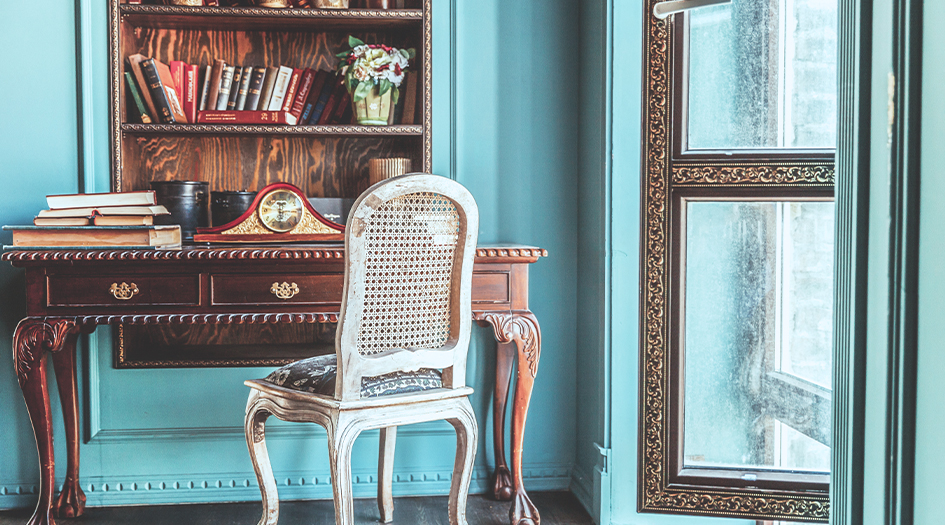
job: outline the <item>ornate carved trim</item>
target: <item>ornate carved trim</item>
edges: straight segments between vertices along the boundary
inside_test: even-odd
[[[190,248],[179,250],[73,250],[69,249],[55,250],[14,250],[3,253],[0,260],[11,262],[58,262],[134,260],[151,261],[181,260],[186,261],[198,260],[295,259],[306,259],[344,261],[344,249],[336,245],[323,248],[304,247],[294,248],[290,247],[245,249],[241,248]],[[476,258],[509,259],[547,257],[549,253],[545,249],[533,247],[484,247],[476,249]]]
[[[831,164],[759,165],[704,165],[698,166],[678,165],[673,167],[673,185],[831,185],[835,184],[835,167]]]
[[[537,370],[540,357],[540,328],[536,318],[530,311],[517,311],[506,313],[494,313],[490,312],[474,313],[474,319],[481,325],[490,325],[493,329],[496,340],[501,343],[515,342],[526,357],[530,374],[533,379],[537,376]]]
[[[673,68],[671,20],[659,20],[651,15],[654,4],[662,0],[649,0],[645,3],[645,64],[646,80],[644,154],[646,164],[643,197],[644,218],[642,263],[644,274],[641,340],[642,355],[641,370],[641,456],[639,494],[641,511],[649,511],[764,519],[785,519],[826,523],[829,515],[828,494],[795,495],[769,492],[731,491],[719,489],[676,489],[669,486],[669,468],[670,410],[667,383],[670,364],[667,341],[669,256],[667,252],[669,185],[776,184],[831,184],[834,179],[833,168],[825,165],[798,166],[794,168],[771,166],[680,166],[671,170],[670,126],[671,80]]]
[[[395,135],[417,136],[423,134],[423,128],[419,125],[372,126],[350,125],[285,126],[281,125],[227,124],[148,124],[126,123],[120,125],[121,131],[127,133],[174,133],[197,134],[270,134],[293,135],[344,135],[353,136],[362,135],[371,136],[380,135],[384,136]]]
[[[31,372],[42,360],[45,353],[59,351],[63,346],[66,337],[78,327],[73,319],[62,319],[48,320],[40,318],[25,318],[17,325],[14,335],[14,362],[18,381],[21,388],[25,385]]]
[[[158,314],[136,315],[96,315],[78,316],[74,318],[77,323],[83,325],[128,324],[133,325],[164,324],[255,324],[278,323],[337,323],[337,313],[251,313],[241,314]]]
[[[110,125],[111,149],[111,157],[113,161],[111,168],[112,175],[111,180],[112,190],[116,192],[122,192],[123,160],[121,142],[122,138],[121,129],[120,95],[124,84],[118,80],[122,77],[123,58],[120,54],[120,29],[119,0],[113,0],[109,1],[110,9],[110,37],[109,42],[110,64],[110,73],[109,83],[111,91],[110,109],[111,119]]]
[[[421,20],[422,12],[416,9],[371,10],[363,9],[347,9],[329,10],[312,8],[308,9],[279,9],[256,7],[201,7],[150,5],[127,5],[121,5],[120,11],[122,15],[144,14],[149,15],[192,15],[197,14],[208,17],[223,17],[242,16],[305,19],[361,20],[369,18],[411,20]]]
[[[423,11],[425,15],[423,23],[423,43],[424,53],[423,57],[424,81],[422,92],[424,110],[423,115],[423,172],[432,173],[432,80],[432,65],[433,61],[432,48],[432,0],[424,0]]]
[[[210,360],[169,360],[147,361],[128,361],[124,357],[120,356],[118,364],[118,368],[172,368],[213,367],[257,367],[282,366],[296,361],[296,359],[287,358],[279,359],[232,359]]]

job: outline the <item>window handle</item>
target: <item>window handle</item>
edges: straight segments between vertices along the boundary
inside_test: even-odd
[[[659,19],[664,19],[674,14],[701,7],[722,4],[729,4],[733,0],[672,0],[657,3],[654,7],[654,16]]]

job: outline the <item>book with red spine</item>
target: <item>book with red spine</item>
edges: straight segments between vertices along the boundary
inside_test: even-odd
[[[338,102],[333,115],[329,119],[329,124],[347,124],[343,121],[346,112],[351,108],[351,97],[346,88],[342,93],[341,97]]]
[[[333,76],[329,71],[323,70],[317,71],[302,112],[298,120],[298,125],[305,125],[311,117],[314,108],[328,79]]]
[[[303,111],[315,78],[316,74],[312,69],[306,68],[301,74],[297,90],[291,107],[289,111],[291,118],[289,123],[293,125],[298,124],[298,120]]]
[[[207,111],[200,111],[197,115],[197,123],[208,124],[287,124],[290,114],[280,111],[263,111],[209,110]]]
[[[198,89],[199,67],[195,65],[184,64],[184,80],[181,88],[183,100],[182,103],[185,115],[189,123],[195,123],[199,103],[198,94]]]
[[[293,69],[287,88],[287,89],[281,110],[287,113],[291,112],[292,107],[294,103],[295,97],[303,70],[299,69]]]

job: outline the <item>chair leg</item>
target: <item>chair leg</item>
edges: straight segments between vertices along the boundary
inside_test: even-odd
[[[336,525],[354,525],[354,511],[352,487],[351,462],[351,455],[354,442],[361,431],[356,425],[339,418],[332,426],[333,430],[329,432],[329,446],[331,469],[331,479],[335,509],[335,517]]]
[[[261,406],[258,392],[252,390],[248,404],[245,422],[245,433],[248,447],[262,496],[263,513],[258,525],[276,525],[278,521],[279,509],[278,491],[272,470],[265,441],[265,423],[270,413]]]
[[[378,468],[379,472],[378,477],[378,506],[380,513],[382,523],[388,523],[393,521],[393,512],[394,504],[392,494],[392,487],[393,471],[397,426],[380,428],[379,463]]]
[[[460,412],[459,416],[449,419],[457,434],[457,447],[449,500],[449,519],[451,525],[467,525],[466,516],[466,506],[477,447],[478,429],[476,418],[471,406],[467,398],[463,398],[459,404]]]

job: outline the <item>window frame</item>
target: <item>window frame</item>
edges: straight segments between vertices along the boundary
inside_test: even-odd
[[[685,201],[691,198],[769,200],[833,200],[835,176],[834,163],[835,149],[774,149],[686,150],[688,14],[660,21],[652,15],[654,5],[661,0],[644,1],[644,92],[641,280],[640,425],[638,476],[638,511],[720,516],[775,521],[780,519],[825,522],[829,519],[829,474],[734,468],[684,468],[684,356],[683,339]],[[755,474],[757,479],[743,479],[745,473]]]

